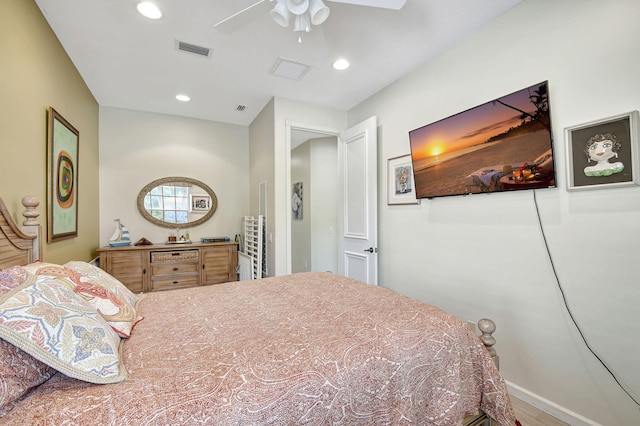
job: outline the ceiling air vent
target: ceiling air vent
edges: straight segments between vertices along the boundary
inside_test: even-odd
[[[190,43],[187,43],[176,39],[176,50],[182,51],[206,57],[211,57],[212,49]]]
[[[277,76],[294,80],[301,80],[308,71],[310,67],[305,64],[280,57],[277,60],[270,71],[271,74]]]

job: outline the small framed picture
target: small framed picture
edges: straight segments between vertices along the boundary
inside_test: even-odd
[[[638,110],[566,128],[565,132],[567,152],[567,180],[568,190],[578,190],[608,188],[635,185],[640,185],[638,146]]]
[[[303,220],[303,182],[298,182],[293,184],[292,189],[292,197],[291,201],[293,220]]]
[[[404,204],[418,204],[419,200],[416,197],[416,193],[413,172],[411,154],[405,155],[388,159],[388,198],[387,205]]]
[[[204,213],[208,212],[211,208],[211,196],[204,194],[190,194],[190,207],[191,207],[190,211],[196,213],[200,212]]]

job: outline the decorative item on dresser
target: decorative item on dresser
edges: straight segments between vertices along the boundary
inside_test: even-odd
[[[100,267],[123,283],[132,291],[137,293],[191,287],[195,286],[217,284],[232,281],[237,281],[237,242],[220,242],[218,243],[192,243],[185,247],[179,249],[173,246],[159,245],[130,246],[122,247],[105,247],[98,249],[100,256]]]
[[[114,219],[114,222],[116,222],[116,227],[114,232],[112,236],[109,241],[109,245],[113,247],[123,246],[127,246],[131,244],[130,235],[128,229],[125,225],[121,223],[120,219]]]
[[[220,253],[210,249],[236,247],[232,244],[195,244],[183,250],[167,247],[111,247],[102,249],[101,255],[136,254],[145,268],[159,267],[142,279],[142,288],[151,283],[152,274],[196,276],[200,285],[173,292],[156,291],[137,296],[111,275],[87,262],[70,261],[62,265],[32,262],[33,242],[40,237],[21,232],[0,201],[0,295],[0,384],[4,392],[0,405],[1,422],[8,425],[41,424],[229,424],[365,424],[484,425],[517,426],[506,385],[490,353],[494,323],[480,320],[481,340],[465,322],[436,307],[383,288],[327,272],[310,272],[210,286],[200,267]],[[66,318],[60,321],[46,321],[52,314]],[[56,343],[51,352],[41,341]],[[63,339],[45,338],[53,333]],[[194,263],[201,274],[193,275]]]

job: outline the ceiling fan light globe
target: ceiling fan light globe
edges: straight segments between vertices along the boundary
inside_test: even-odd
[[[309,14],[311,18],[311,23],[316,26],[320,25],[325,22],[328,17],[330,13],[330,9],[320,0],[310,0],[309,10]]]
[[[296,32],[300,31],[309,32],[311,23],[310,24],[310,19],[308,14],[304,14],[302,15],[296,15],[295,17],[293,30]]]
[[[348,4],[364,6],[394,10],[399,10],[403,8],[407,0],[331,0],[332,2]]]
[[[288,10],[284,0],[279,0],[275,7],[270,11],[271,16],[277,24],[283,27],[288,27],[289,25],[290,12]]]
[[[297,15],[303,15],[308,11],[309,7],[309,0],[285,0],[288,8],[291,13]]]

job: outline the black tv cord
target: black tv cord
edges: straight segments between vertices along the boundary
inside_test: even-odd
[[[570,308],[563,288],[560,282],[546,237],[542,222],[537,200],[536,195],[537,189],[532,191],[539,226],[547,253],[557,286],[559,289],[566,309],[573,323],[587,348],[613,378],[617,384],[628,396],[636,405],[640,407],[640,403],[632,395],[619,380],[613,372],[598,354],[593,350],[576,320]]]

